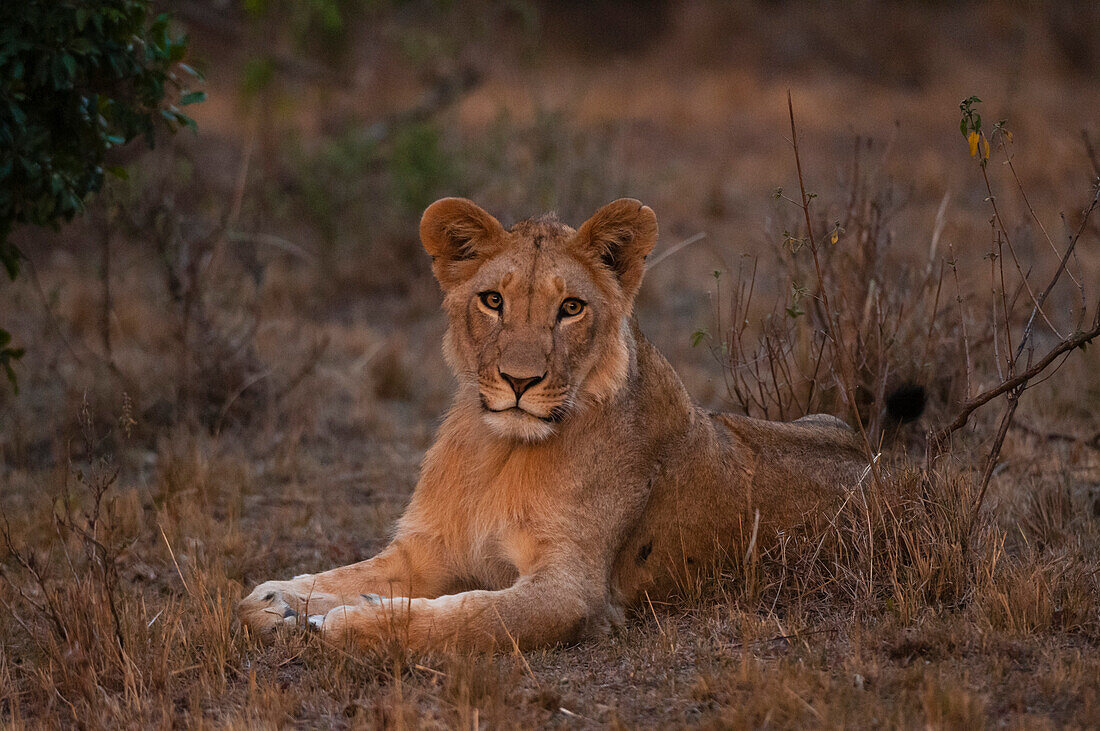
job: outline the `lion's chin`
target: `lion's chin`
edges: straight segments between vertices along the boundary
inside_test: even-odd
[[[484,410],[483,415],[484,421],[495,434],[500,437],[530,443],[543,441],[554,435],[556,431],[555,423],[545,420],[516,407],[502,411]]]

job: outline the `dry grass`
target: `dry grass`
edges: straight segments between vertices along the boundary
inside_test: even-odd
[[[1042,229],[1063,252],[1096,177],[1079,129],[1100,117],[1100,94],[1091,80],[1100,49],[1069,31],[1096,16],[1093,6],[892,7],[889,33],[859,4],[844,10],[654,4],[647,11],[668,24],[644,44],[630,22],[620,30],[639,45],[595,60],[584,50],[585,28],[568,12],[544,12],[545,39],[533,49],[511,15],[487,4],[509,24],[500,38],[471,35],[464,47],[412,58],[411,37],[430,48],[456,20],[444,10],[422,22],[397,14],[367,34],[380,45],[371,63],[400,69],[315,105],[276,99],[261,131],[231,103],[238,58],[196,28],[196,41],[215,61],[203,136],[155,153],[93,216],[57,235],[23,234],[34,278],[0,290],[4,321],[28,349],[18,398],[0,390],[0,722],[14,727],[299,726],[351,727],[714,726],[1089,727],[1100,714],[1100,424],[1097,350],[1074,351],[1056,374],[1025,393],[989,474],[988,496],[975,507],[1005,401],[998,398],[953,436],[950,452],[926,472],[925,433],[1006,375],[1005,322],[1017,338],[1032,306],[997,241],[982,174],[958,133],[957,100],[977,91],[1016,133],[1011,172],[997,155],[988,169],[1003,225],[1037,291],[1057,265]],[[606,639],[518,656],[412,656],[395,647],[367,657],[321,646],[314,636],[289,634],[264,647],[243,634],[232,613],[237,599],[257,581],[345,564],[377,551],[408,496],[452,383],[439,356],[439,298],[415,239],[417,207],[435,194],[466,193],[508,219],[552,207],[574,220],[624,192],[649,201],[662,219],[662,249],[705,230],[707,237],[653,268],[639,298],[640,321],[703,403],[782,419],[819,409],[862,418],[873,445],[893,448],[881,489],[870,476],[840,509],[798,532],[747,546],[676,605],[648,607]],[[1093,219],[1047,309],[1064,335],[1080,316],[1077,282],[1100,282],[1100,232]],[[487,48],[503,55],[478,67],[483,83],[425,120],[396,123],[427,82],[487,56]],[[821,241],[820,277],[810,256],[798,191],[786,126],[786,89],[793,89],[813,229]],[[884,418],[884,396],[905,381],[925,386],[930,406],[922,421],[900,426]],[[113,252],[107,338],[96,262],[104,221],[111,221]],[[1044,324],[1034,332],[1036,358],[1058,340]],[[382,118],[394,132],[364,140],[362,130]],[[822,291],[836,302],[837,320],[821,308]],[[834,348],[825,332],[844,330],[845,348]],[[711,347],[689,347],[696,329]],[[862,28],[858,45],[841,28]]]

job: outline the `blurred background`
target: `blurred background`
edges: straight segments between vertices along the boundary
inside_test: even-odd
[[[144,427],[155,430],[187,414],[216,430],[249,418],[276,396],[292,397],[306,377],[337,379],[345,393],[330,406],[371,419],[379,402],[412,400],[421,408],[412,419],[428,426],[445,407],[451,385],[439,358],[439,297],[417,238],[417,218],[426,205],[444,194],[469,196],[507,223],[550,210],[576,226],[603,203],[626,194],[655,208],[662,226],[659,252],[700,233],[703,237],[652,270],[638,304],[643,327],[682,372],[696,398],[715,407],[729,406],[719,364],[707,347],[689,347],[694,332],[715,333],[724,303],[716,270],[732,283],[750,258],[757,269],[756,312],[792,298],[782,259],[784,232],[798,228],[802,211],[772,194],[797,189],[785,100],[791,91],[804,148],[807,181],[826,229],[839,220],[858,187],[874,199],[876,236],[904,266],[921,266],[947,252],[928,250],[935,232],[939,246],[977,260],[989,250],[988,195],[958,130],[958,100],[978,94],[987,119],[1009,119],[1016,165],[1032,205],[1060,233],[1058,213],[1079,214],[1095,171],[1100,107],[1100,11],[1094,3],[818,3],[582,2],[379,2],[371,0],[189,0],[163,3],[191,38],[188,62],[206,76],[207,101],[189,107],[199,132],[182,131],[149,153],[130,145],[138,166],[128,181],[112,181],[87,217],[55,235],[23,229],[15,239],[37,268],[39,282],[3,290],[14,334],[30,351],[20,368],[25,394],[17,404],[6,391],[2,454],[17,462],[55,459],[41,415],[75,413],[74,398],[113,403],[128,393]],[[1005,216],[1022,227],[1028,214],[1017,196],[1005,196]],[[113,245],[106,275],[97,242],[106,235]],[[1022,232],[1021,247],[1036,247],[1035,233]],[[310,397],[314,418],[326,407]]]
[[[644,328],[684,374],[695,397],[711,406],[729,406],[719,364],[707,347],[688,347],[696,330],[716,331],[722,284],[733,281],[750,256],[758,269],[754,307],[765,313],[792,294],[779,266],[784,231],[798,229],[801,211],[772,193],[796,190],[785,94],[792,93],[804,149],[807,185],[828,229],[861,185],[873,199],[882,243],[905,263],[923,266],[950,247],[978,261],[989,247],[987,191],[958,131],[958,100],[978,94],[987,119],[1006,119],[1015,135],[1014,156],[1032,205],[1060,235],[1059,211],[1074,217],[1087,200],[1100,118],[1100,11],[1094,3],[774,2],[379,2],[371,0],[191,0],[161,3],[191,37],[188,62],[206,76],[207,101],[189,107],[199,132],[182,131],[146,155],[138,143],[127,148],[138,164],[129,181],[112,181],[89,215],[57,234],[20,230],[15,240],[35,265],[39,280],[2,291],[14,335],[29,351],[20,369],[25,394],[18,403],[5,391],[1,453],[15,462],[53,460],[52,434],[39,416],[72,413],[83,395],[110,405],[127,392],[145,427],[156,430],[189,412],[212,428],[240,422],[285,390],[291,399],[306,377],[337,379],[345,393],[332,407],[372,419],[379,401],[415,399],[417,423],[430,424],[445,407],[451,384],[441,364],[439,298],[417,238],[418,215],[435,197],[469,196],[507,223],[550,210],[574,226],[615,196],[638,197],[658,211],[662,250],[700,233],[705,236],[649,273],[638,308]],[[1022,226],[1029,221],[1019,197],[1005,195],[1005,217]],[[107,289],[97,240],[112,239]],[[1022,232],[1024,248],[1036,246],[1035,234]],[[935,232],[941,251],[928,251]]]

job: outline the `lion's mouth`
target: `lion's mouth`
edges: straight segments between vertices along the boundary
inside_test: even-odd
[[[550,424],[557,424],[562,422],[566,415],[568,409],[563,405],[559,405],[554,407],[545,415],[536,414],[521,407],[518,403],[513,406],[500,409],[495,409],[490,406],[485,397],[481,394],[480,399],[482,408],[487,412],[497,414],[512,414],[526,416]]]

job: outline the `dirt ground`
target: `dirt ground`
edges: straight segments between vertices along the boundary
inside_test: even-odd
[[[968,513],[1005,404],[996,399],[957,434],[931,488],[913,496],[912,518],[880,535],[837,532],[806,564],[775,552],[748,558],[679,603],[649,607],[605,638],[570,647],[488,657],[347,652],[291,632],[264,646],[236,625],[233,606],[256,583],[352,562],[378,551],[416,484],[418,466],[449,403],[453,382],[439,351],[445,323],[416,226],[422,207],[441,195],[467,195],[508,223],[552,209],[573,225],[619,195],[638,197],[656,210],[662,234],[638,302],[638,320],[703,405],[741,412],[728,340],[737,284],[757,269],[743,340],[761,338],[769,313],[811,322],[805,259],[783,241],[802,234],[787,104],[790,92],[819,237],[838,231],[837,251],[874,241],[855,275],[873,278],[894,322],[874,371],[886,385],[917,381],[929,390],[926,416],[883,437],[891,453],[923,466],[926,433],[944,424],[963,399],[1000,381],[997,321],[1021,329],[1028,305],[1000,321],[991,291],[994,199],[1028,281],[1043,287],[1077,228],[1081,241],[1048,309],[1060,335],[1091,322],[1100,275],[1100,214],[1082,224],[1100,169],[1100,10],[1092,3],[839,4],[753,3],[411,3],[356,15],[339,62],[294,46],[275,26],[211,3],[176,3],[210,98],[193,109],[199,128],[137,158],[129,180],[113,183],[80,220],[58,232],[17,231],[30,276],[0,287],[0,320],[28,352],[18,366],[19,392],[0,388],[0,503],[7,537],[0,549],[0,722],[15,727],[291,726],[318,727],[1096,727],[1100,704],[1100,347],[1072,351],[1054,375],[1025,392],[996,464],[981,514]],[[1013,140],[989,157],[990,190],[959,129],[960,100],[977,94],[986,125],[1005,119]],[[915,283],[924,272],[939,272],[936,305]],[[1035,330],[1036,358],[1059,339],[1045,323]],[[793,419],[796,400],[767,413]]]

